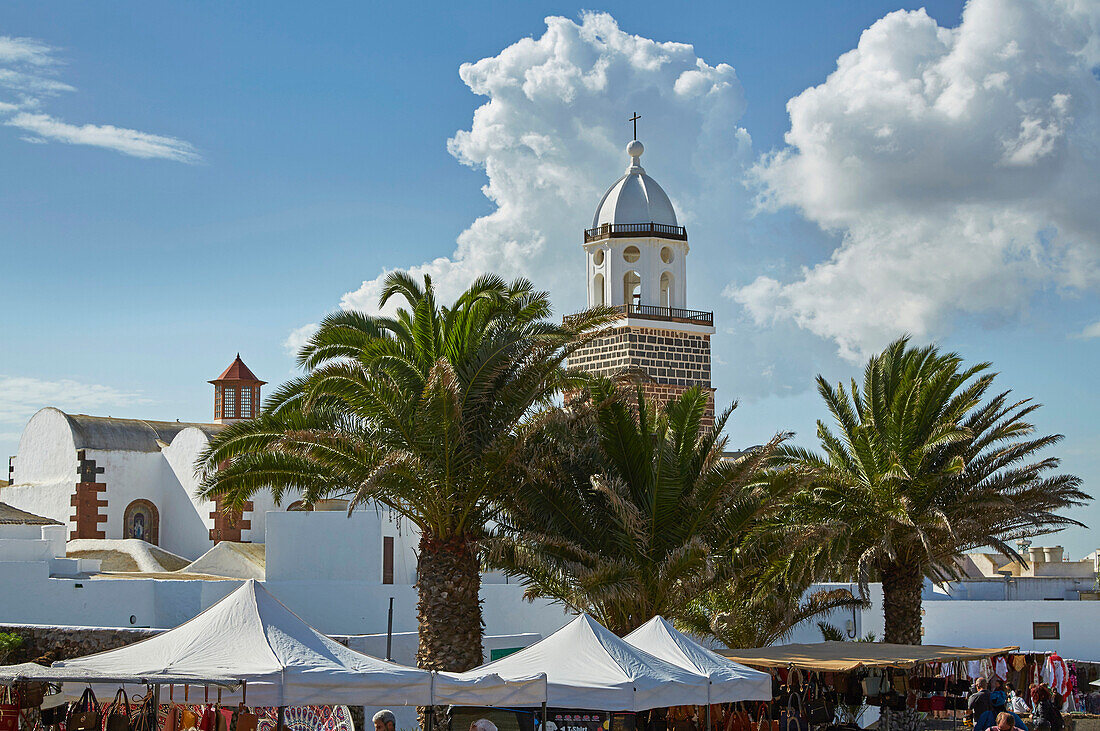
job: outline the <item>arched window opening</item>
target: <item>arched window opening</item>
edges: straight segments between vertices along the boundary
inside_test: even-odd
[[[596,274],[593,279],[593,301],[596,306],[601,306],[605,305],[605,280],[603,274]]]
[[[660,303],[662,307],[671,307],[672,299],[672,277],[669,272],[665,272],[661,275],[660,282]]]
[[[641,280],[638,272],[631,270],[624,275],[624,304],[629,305],[636,305],[640,304],[640,300]]]
[[[138,539],[154,545],[158,545],[159,535],[159,511],[151,501],[144,499],[137,499],[130,503],[124,511],[124,537]]]
[[[291,503],[287,508],[287,512],[307,512],[312,511],[312,507],[303,500],[298,500]]]

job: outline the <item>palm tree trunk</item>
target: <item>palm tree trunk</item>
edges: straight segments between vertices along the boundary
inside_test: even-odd
[[[419,641],[417,659],[418,666],[425,669],[461,672],[482,664],[482,613],[479,595],[480,583],[480,568],[474,542],[463,539],[437,539],[428,535],[421,535],[417,580]]]
[[[424,669],[461,672],[482,664],[482,616],[480,600],[480,567],[474,542],[462,539],[438,539],[423,533],[420,540],[417,574],[418,604],[418,642],[417,665]],[[432,731],[446,729],[449,724],[445,707],[435,707]],[[420,728],[427,729],[425,708],[418,708]]]
[[[880,567],[884,597],[883,608],[885,625],[883,642],[910,645],[918,645],[922,644],[921,611],[921,601],[924,573],[919,563],[896,562],[884,562]]]

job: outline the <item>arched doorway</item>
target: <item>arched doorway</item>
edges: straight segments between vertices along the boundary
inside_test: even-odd
[[[624,304],[629,305],[636,305],[640,304],[641,283],[641,278],[637,271],[632,270],[625,273],[623,281]]]
[[[159,535],[159,512],[156,507],[151,501],[144,499],[137,499],[129,504],[124,513],[124,537],[140,539],[154,545],[158,545]]]
[[[660,305],[667,308],[672,306],[673,297],[673,293],[672,289],[673,285],[671,273],[666,271],[661,275],[660,282]]]

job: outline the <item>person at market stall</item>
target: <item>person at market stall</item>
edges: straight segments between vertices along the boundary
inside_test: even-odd
[[[969,696],[967,704],[967,715],[975,724],[975,728],[981,729],[986,727],[977,725],[978,719],[993,708],[990,702],[990,694],[987,688],[987,680],[983,677],[978,677],[973,684],[974,692]]]
[[[1017,728],[1013,714],[1002,712],[996,716],[996,724],[989,727],[986,731],[1012,731]]]
[[[990,700],[991,708],[976,719],[975,724],[975,729],[983,729],[999,725],[1001,715],[1007,713],[1012,717],[1014,728],[1028,731],[1028,727],[1024,723],[1021,717],[1007,709],[1007,696],[1004,691],[997,690],[990,693]]]
[[[1034,707],[1033,717],[1037,722],[1037,731],[1062,731],[1064,726],[1063,719],[1059,708],[1049,689],[1041,684],[1032,688],[1032,695]]]
[[[373,717],[373,722],[375,731],[395,731],[396,721],[394,713],[388,709],[384,709],[377,712]]]
[[[1031,708],[1027,700],[1019,695],[1012,684],[1005,682],[1004,688],[1008,696],[1008,700],[1007,709],[1017,714],[1031,713]]]

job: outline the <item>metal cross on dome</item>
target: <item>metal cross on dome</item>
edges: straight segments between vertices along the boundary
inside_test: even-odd
[[[641,118],[635,111],[632,117],[628,119],[633,122],[633,129],[634,135],[633,139],[638,139],[637,132],[637,120]]]

